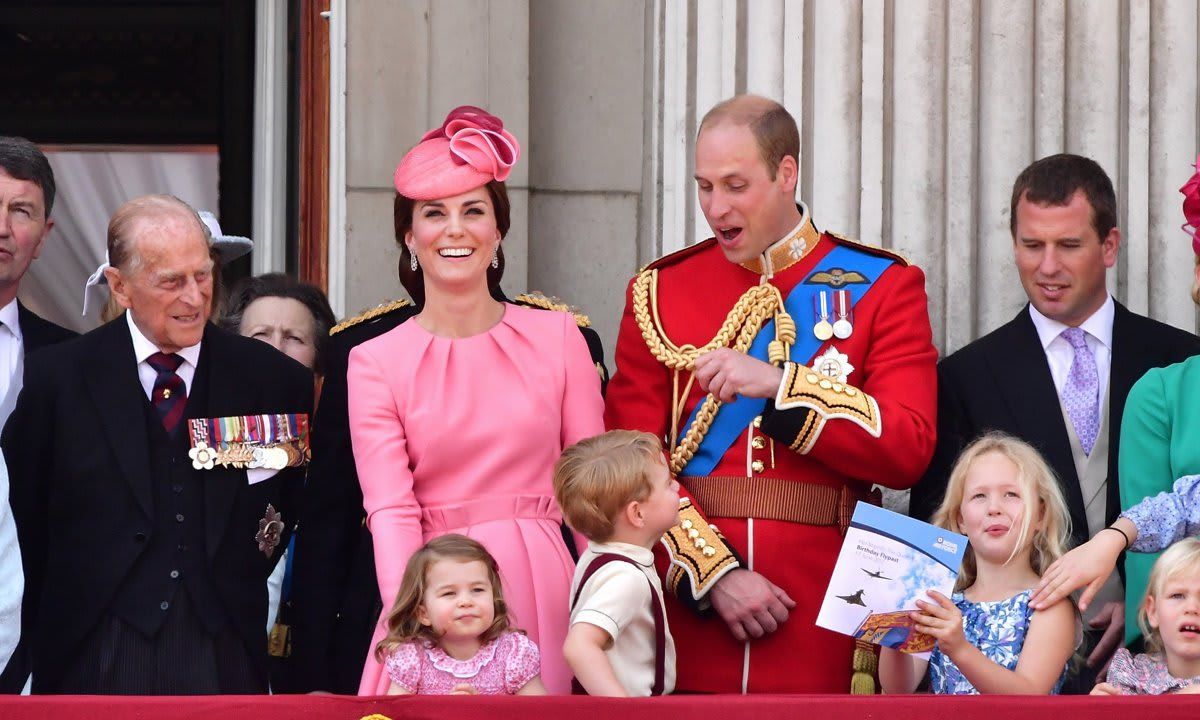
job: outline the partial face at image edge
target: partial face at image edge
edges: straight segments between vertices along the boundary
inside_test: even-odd
[[[46,215],[43,191],[37,183],[29,180],[18,180],[0,168],[0,294],[15,293],[21,279],[34,259],[39,256],[45,240],[54,224]]]

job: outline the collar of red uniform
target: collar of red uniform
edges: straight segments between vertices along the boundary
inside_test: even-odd
[[[820,238],[820,234],[812,223],[808,209],[803,203],[798,203],[802,214],[801,223],[785,237],[769,246],[763,254],[741,263],[742,267],[768,278],[790,267],[800,261],[815,248]]]

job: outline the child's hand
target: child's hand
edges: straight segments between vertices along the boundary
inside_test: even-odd
[[[1047,568],[1032,596],[1030,604],[1036,611],[1048,608],[1077,589],[1087,585],[1087,589],[1080,595],[1079,610],[1084,610],[1112,573],[1119,555],[1124,549],[1124,542],[1120,533],[1110,531],[1099,533],[1089,541],[1065,554]]]
[[[1106,695],[1115,696],[1124,695],[1123,691],[1113,685],[1106,682],[1103,682],[1096,684],[1090,693],[1090,695]]]
[[[934,602],[918,600],[916,604],[921,610],[910,614],[917,630],[936,638],[943,653],[952,657],[967,643],[962,626],[962,614],[951,600],[937,591],[930,590],[926,593]]]
[[[460,683],[453,688],[449,694],[452,695],[477,695],[478,691],[472,685],[465,683]]]

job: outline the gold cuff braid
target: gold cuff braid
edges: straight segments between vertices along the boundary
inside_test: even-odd
[[[690,591],[693,598],[699,601],[726,572],[739,566],[736,559],[725,543],[724,537],[696,509],[687,498],[680,500],[679,521],[663,537],[661,541],[668,553],[671,565],[667,573],[667,587],[673,594],[679,595],[679,586],[685,576],[690,580]]]
[[[653,357],[673,371],[693,371],[696,358],[708,352],[730,346],[738,353],[746,353],[762,325],[774,316],[776,323],[776,338],[770,343],[769,356],[772,363],[781,364],[786,360],[796,336],[796,325],[784,308],[783,299],[779,289],[767,283],[748,288],[729,312],[716,335],[701,348],[690,345],[677,346],[667,338],[659,316],[657,295],[658,269],[646,269],[639,273],[632,286],[632,303],[636,322]],[[711,424],[721,403],[714,395],[708,394],[701,406],[693,423],[671,453],[671,470],[678,474],[693,457]],[[679,418],[682,405],[687,398],[674,397],[672,412],[673,422]]]
[[[804,428],[793,443],[793,448],[805,453],[814,445],[821,430],[829,420],[846,419],[858,425],[874,437],[880,437],[882,430],[882,420],[877,403],[873,397],[850,385],[833,380],[805,366],[790,362],[785,365],[784,376],[775,400],[776,409],[808,408],[821,418],[814,431],[806,421]]]

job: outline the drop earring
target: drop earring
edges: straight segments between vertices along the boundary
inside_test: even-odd
[[[493,255],[490,264],[493,269],[499,269],[498,248],[498,243],[493,250]]]
[[[416,272],[418,269],[418,261],[415,252],[410,249],[410,267],[413,272]]]

